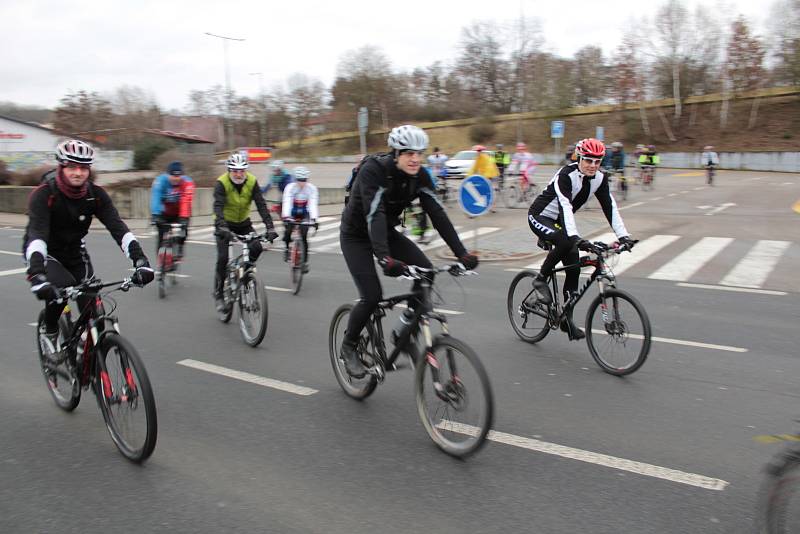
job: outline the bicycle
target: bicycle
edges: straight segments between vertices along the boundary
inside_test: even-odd
[[[581,256],[579,262],[579,267],[595,267],[590,277],[572,298],[562,306],[560,301],[556,273],[573,266],[565,266],[555,269],[549,280],[552,289],[551,300],[534,289],[533,282],[539,272],[532,270],[524,270],[517,274],[510,285],[507,298],[507,311],[513,330],[524,341],[534,344],[545,338],[549,331],[557,329],[573,309],[592,283],[597,282],[599,286],[599,294],[588,306],[585,327],[586,341],[592,357],[602,370],[612,375],[621,376],[633,373],[644,364],[649,353],[651,341],[651,325],[643,306],[630,294],[616,287],[616,278],[605,262],[610,256],[631,250],[632,246],[615,243],[610,246],[600,242],[593,242],[589,251],[593,256]],[[551,247],[550,243],[540,241],[538,245],[548,251]],[[517,298],[516,289],[521,288],[522,298]],[[607,336],[605,343],[600,342],[600,336]],[[599,329],[592,329],[597,322]],[[607,356],[604,349],[609,349]]]
[[[616,189],[620,196],[623,201],[627,200],[628,192],[629,187],[623,170],[607,169],[603,169],[604,174],[606,174],[608,178],[609,184],[613,183],[616,175],[619,174],[619,175],[616,179]]]
[[[58,321],[59,331],[57,345],[62,349],[55,353],[45,335],[44,309],[40,312],[37,324],[37,342],[41,368],[50,392],[57,406],[68,413],[79,405],[82,391],[91,387],[95,394],[108,431],[119,451],[128,459],[136,463],[144,462],[153,453],[157,438],[157,416],[153,391],[143,363],[133,345],[121,336],[117,317],[112,314],[116,308],[116,302],[107,295],[114,291],[128,291],[133,284],[129,277],[121,281],[103,284],[98,278],[59,290],[62,300],[75,301],[81,296],[90,298],[76,320],[72,321],[70,307],[66,306]],[[104,298],[114,304],[109,311],[105,309]],[[130,421],[138,415],[143,416],[143,422]],[[101,290],[112,287],[117,288],[105,292]]]
[[[492,390],[485,370],[478,356],[466,343],[450,336],[446,317],[433,309],[432,295],[435,291],[433,278],[436,273],[447,272],[454,276],[473,274],[457,264],[429,269],[409,266],[406,277],[421,281],[418,291],[383,298],[370,316],[357,344],[357,351],[368,372],[363,379],[349,377],[339,353],[352,304],[344,304],[337,309],[332,319],[329,334],[329,352],[334,374],[340,386],[348,396],[360,400],[369,397],[388,372],[408,367],[396,361],[401,354],[408,356],[410,365],[415,371],[415,395],[418,414],[426,431],[435,444],[446,453],[456,457],[465,457],[476,452],[484,444],[493,420],[494,407]],[[406,302],[406,309],[401,316],[404,327],[400,332],[393,332],[394,349],[387,353],[382,323],[387,311]],[[431,321],[438,321],[442,332],[434,336],[431,331]],[[424,350],[420,353],[418,346],[420,339],[424,344]]]
[[[176,253],[178,246],[177,240],[183,236],[183,226],[179,223],[168,223],[163,225],[168,228],[163,236],[157,252],[157,272],[156,276],[158,296],[162,299],[166,297],[166,279],[170,278],[171,284],[176,286],[177,282],[176,272],[178,269],[178,262],[175,261]]]
[[[450,191],[450,187],[448,185],[448,180],[444,177],[440,176],[437,182],[436,192],[439,197],[440,202],[445,206],[449,206],[453,201],[453,196]]]
[[[715,165],[706,165],[706,175],[707,185],[712,186],[715,173]]]
[[[228,255],[229,259],[223,284],[223,297],[224,305],[223,309],[217,311],[219,320],[225,323],[229,322],[233,314],[234,304],[238,304],[240,333],[247,344],[253,347],[259,346],[266,333],[268,320],[268,304],[265,288],[256,275],[256,266],[250,262],[248,243],[256,241],[266,241],[261,235],[254,233],[242,235],[231,233],[228,245]],[[233,255],[234,241],[242,245],[242,252],[236,256]]]
[[[535,183],[529,181],[527,178],[521,177],[516,183],[512,182],[507,186],[504,185],[505,180],[499,184],[499,192],[502,196],[505,207],[510,209],[525,208],[529,208],[532,201],[538,194],[538,188]],[[523,180],[528,182],[527,186],[523,187]]]
[[[651,165],[642,165],[641,170],[641,179],[642,189],[646,191],[652,189],[653,185],[654,176],[655,170],[655,166]]]
[[[790,442],[788,446],[774,456],[764,469],[766,476],[759,491],[757,516],[758,520],[758,532],[764,534],[786,534],[797,531],[800,521],[800,433],[787,435],[760,436],[758,441],[767,442],[783,441]]]
[[[294,295],[298,294],[301,287],[303,275],[308,271],[308,259],[306,253],[307,247],[307,243],[303,237],[302,227],[315,226],[315,223],[304,221],[285,221],[285,224],[292,226],[291,233],[291,241],[289,247],[290,278],[292,283]],[[314,233],[316,236],[316,227]]]

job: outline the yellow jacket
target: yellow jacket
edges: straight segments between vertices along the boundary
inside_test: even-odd
[[[493,158],[484,152],[480,152],[468,174],[470,176],[475,174],[480,175],[488,179],[491,179],[499,176],[499,171]]]

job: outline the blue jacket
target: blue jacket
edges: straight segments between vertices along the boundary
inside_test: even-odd
[[[193,180],[188,176],[182,175],[180,184],[173,186],[169,181],[169,177],[166,173],[160,175],[154,180],[151,192],[151,214],[155,216],[160,215],[186,217],[191,216],[191,210],[194,186]]]
[[[266,185],[262,188],[262,192],[265,193],[274,185],[278,185],[277,186],[282,194],[283,193],[287,185],[293,181],[292,175],[288,172],[284,170],[280,175],[270,175],[269,180]]]

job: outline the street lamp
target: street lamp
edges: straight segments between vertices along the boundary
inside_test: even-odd
[[[263,72],[252,72],[248,75],[255,76],[259,76],[259,81],[260,97],[262,108],[262,115],[260,123],[260,143],[262,147],[266,146],[266,103],[264,90],[263,85]]]
[[[227,135],[226,133],[228,149],[234,148],[231,143],[233,142],[232,122],[230,117],[231,107],[230,101],[231,97],[230,76],[230,71],[228,59],[228,41],[246,41],[242,38],[236,38],[218,35],[206,31],[205,34],[214,37],[219,38],[223,40],[226,83],[226,95]]]

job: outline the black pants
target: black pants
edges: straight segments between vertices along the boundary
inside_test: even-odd
[[[340,244],[348,268],[359,292],[359,300],[351,311],[345,336],[346,340],[355,343],[373,311],[382,297],[382,289],[374,261],[372,245],[368,237],[359,237],[340,234]],[[388,233],[388,244],[391,257],[407,264],[431,269],[432,264],[421,250],[409,239],[392,228]],[[414,289],[418,288],[419,282],[415,280]]]
[[[304,256],[307,262],[308,254],[308,242],[307,237],[309,226],[305,224],[299,225],[299,229],[301,236],[303,247],[304,252]],[[285,228],[283,240],[285,243],[287,250],[291,241],[293,222],[285,222]]]
[[[540,215],[535,215],[529,210],[528,219],[529,226],[534,234],[553,245],[550,251],[542,264],[540,271],[543,277],[549,277],[558,263],[561,262],[565,265],[575,265],[565,270],[566,276],[563,288],[565,300],[568,298],[567,294],[577,292],[580,270],[578,264],[579,254],[577,249],[567,235],[565,231],[557,221]]]
[[[171,224],[180,222],[180,218],[176,216],[170,217],[162,216],[160,221],[157,226],[158,235],[156,245],[156,257],[163,241],[163,237],[167,232],[171,230]],[[188,224],[184,224],[182,228],[181,236],[175,238],[176,248],[176,254],[178,257],[182,257],[184,244],[188,234]]]
[[[217,257],[215,279],[215,292],[218,296],[221,292],[226,272],[227,264],[229,260],[228,247],[230,240],[227,236],[223,237],[216,235]],[[254,229],[251,221],[248,220],[240,224],[228,223],[228,227],[231,232],[241,235],[251,233]],[[255,263],[264,249],[259,241],[254,241],[248,244],[250,262]]]
[[[90,259],[86,250],[82,248],[80,260],[66,263],[62,263],[52,257],[48,257],[46,267],[46,276],[49,282],[55,286],[61,288],[67,287],[91,279],[95,274]],[[68,302],[47,302],[45,306],[45,320],[47,331],[52,332],[56,331],[58,327],[58,320]],[[78,308],[82,311],[92,300],[92,296],[83,296],[78,299]]]

